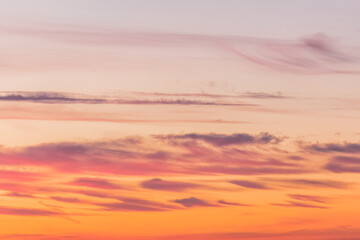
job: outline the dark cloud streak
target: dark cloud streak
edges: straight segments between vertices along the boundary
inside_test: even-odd
[[[217,106],[258,106],[255,104],[251,104],[239,102],[210,101],[193,99],[177,98],[178,99],[170,98],[144,99],[124,98],[120,98],[112,96],[104,96],[96,97],[87,95],[73,94],[68,93],[46,92],[15,92],[11,93],[4,93],[0,94],[0,101],[7,102],[28,102],[48,104],[104,104],[127,105],[194,105]]]
[[[217,146],[239,145],[246,144],[267,144],[271,143],[275,144],[280,142],[281,139],[270,134],[265,132],[258,135],[252,135],[244,133],[236,133],[228,135],[211,133],[207,134],[202,134],[192,133],[180,135],[157,135],[156,137],[161,139],[170,140],[199,140]]]

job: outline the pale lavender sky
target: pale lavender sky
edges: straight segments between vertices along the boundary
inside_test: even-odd
[[[215,0],[188,0],[178,1],[156,0],[151,1],[141,0],[128,1],[106,0],[101,1],[91,0],[64,0],[60,1],[54,0],[0,0],[0,19],[12,21],[23,20],[46,22],[81,24],[85,25],[114,26],[124,28],[147,29],[151,30],[179,32],[233,35],[246,35],[262,37],[297,37],[316,32],[324,32],[338,36],[358,36],[360,30],[357,24],[360,7],[360,2],[356,0],[323,0],[313,1],[309,0],[299,1],[274,0],[270,1],[264,0],[225,0],[220,2]]]
[[[121,91],[166,92],[202,92],[220,94],[234,94],[248,92],[265,92],[301,96],[307,98],[332,98],[357,97],[360,84],[358,80],[360,54],[358,15],[360,11],[360,2],[355,0],[341,1],[310,1],[258,0],[246,1],[226,0],[221,2],[212,0],[180,1],[155,0],[151,1],[79,0],[32,0],[0,0],[0,50],[2,54],[0,80],[2,91],[54,91],[92,93],[115,93]]]
[[[0,0],[0,239],[28,240],[35,239],[129,239],[133,240],[152,239],[275,239],[279,240],[308,239],[355,239],[360,233],[359,185],[360,159],[360,77],[360,0]]]

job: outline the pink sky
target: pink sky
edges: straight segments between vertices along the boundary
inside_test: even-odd
[[[2,0],[0,4],[0,133],[0,239],[80,239],[109,239],[150,240],[154,239],[199,240],[225,239],[230,240],[358,239],[360,229],[358,200],[360,164],[359,120],[360,30],[357,24],[360,5],[359,1],[271,1],[199,0],[193,1],[137,0],[129,2],[108,0],[104,1]]]

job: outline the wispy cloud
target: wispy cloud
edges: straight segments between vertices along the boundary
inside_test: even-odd
[[[280,186],[284,186],[290,188],[296,188],[300,187],[305,188],[328,188],[341,189],[345,189],[349,188],[350,184],[347,182],[343,181],[339,181],[327,179],[319,179],[303,178],[305,179],[299,178],[294,178],[290,179],[287,178],[283,179],[266,179],[270,182],[272,182],[280,184]]]
[[[241,175],[286,174],[292,174],[308,172],[309,170],[304,168],[302,164],[295,163],[284,160],[269,159],[269,155],[262,153],[261,146],[279,141],[278,137],[268,134],[251,135],[243,133],[230,135],[218,134],[198,134],[155,136],[152,140],[153,145],[150,149],[145,145],[149,138],[144,143],[132,142],[126,139],[104,142],[65,142],[44,144],[0,152],[1,159],[0,163],[15,167],[23,165],[55,170],[62,173],[78,173],[87,174],[100,173],[128,175],[138,175],[147,176],[152,175],[201,174],[237,174]],[[81,178],[71,184],[86,186],[115,188],[113,184],[100,179],[91,179]],[[186,139],[204,141],[211,145],[199,145],[182,141]],[[147,186],[153,186],[177,184],[158,181],[150,181]],[[236,146],[244,148],[248,147],[257,149],[255,156],[246,151],[235,148]],[[175,145],[173,141],[180,141]],[[179,183],[178,186],[185,187]],[[169,151],[169,147],[174,150]]]
[[[359,56],[353,56],[353,54],[347,53],[336,45],[334,40],[324,34],[315,34],[315,35],[295,41],[279,41],[263,40],[257,43],[251,43],[247,45],[238,47],[231,47],[232,51],[240,57],[248,60],[252,62],[275,70],[297,73],[315,74],[330,73],[344,74],[348,73],[353,74],[358,74],[359,70],[355,63],[359,60]]]
[[[155,190],[168,191],[174,191],[178,192],[185,191],[189,189],[195,188],[199,188],[201,186],[200,185],[192,183],[175,181],[168,181],[157,178],[153,178],[155,179],[148,180],[141,183],[141,186],[144,188]]]
[[[335,156],[330,159],[330,161],[323,167],[327,170],[338,173],[360,173],[360,159],[359,157],[347,156]]]
[[[252,181],[240,180],[232,180],[234,181],[230,181],[230,183],[246,188],[257,189],[269,189],[269,187],[262,183]]]
[[[4,34],[25,36],[41,38],[46,40],[63,42],[69,44],[75,44],[78,46],[91,45],[112,46],[140,46],[157,47],[161,46],[168,47],[190,47],[207,48],[211,50],[223,51],[232,54],[240,59],[275,70],[288,72],[316,74],[321,73],[359,73],[359,69],[356,65],[359,57],[358,53],[349,50],[338,44],[331,38],[324,34],[317,34],[297,40],[288,40],[249,37],[243,36],[231,36],[167,33],[144,31],[125,31],[117,29],[95,28],[80,26],[61,25],[11,26],[1,25],[0,32]]]
[[[98,98],[91,98],[84,96],[66,93],[48,92],[6,92],[0,95],[0,101],[19,102],[25,102],[48,103],[80,103],[99,104],[109,102],[105,99]]]
[[[151,211],[167,211],[176,209],[180,209],[176,206],[159,202],[147,200],[135,198],[120,198],[122,202],[102,203],[98,203],[97,205],[105,208],[104,209],[104,210],[109,211],[146,211],[144,212]]]
[[[96,178],[78,178],[68,184],[78,186],[83,186],[92,188],[111,189],[122,189],[122,187],[120,185],[116,184],[104,179]]]
[[[1,196],[11,197],[26,198],[34,198],[36,197],[30,194],[25,193],[13,192],[9,192]]]
[[[191,198],[177,199],[172,201],[174,202],[183,205],[185,207],[191,208],[192,207],[215,207],[219,205],[213,204],[212,204],[204,200],[196,198],[197,197],[189,197]]]
[[[220,239],[233,240],[285,240],[294,239],[298,240],[302,239],[317,240],[356,240],[359,233],[359,229],[353,228],[347,228],[335,227],[333,228],[327,228],[305,229],[290,231],[283,230],[277,231],[268,231],[240,232],[242,231],[234,232],[213,232],[194,234],[183,234],[168,236],[162,236],[144,237],[134,238],[137,240],[162,240],[166,239],[175,240],[184,240],[188,239],[199,240],[216,240]]]
[[[0,215],[8,215],[27,216],[53,216],[60,215],[61,213],[49,210],[40,209],[22,208],[16,208],[10,207],[0,206]]]
[[[248,124],[256,122],[219,115],[207,116],[195,118],[193,114],[200,109],[197,107],[203,107],[203,110],[217,111],[221,108],[227,111],[241,110],[248,112],[253,112],[282,114],[291,112],[293,110],[285,109],[276,109],[276,107],[265,107],[264,103],[254,102],[260,98],[266,101],[270,99],[279,99],[279,97],[275,97],[270,93],[259,93],[245,94],[229,95],[225,94],[221,95],[200,93],[140,93],[125,91],[121,91],[116,93],[92,94],[85,94],[65,92],[14,92],[4,91],[0,93],[0,119],[67,121],[110,122],[139,124],[168,123],[197,123],[220,124]],[[170,106],[179,107],[180,111],[185,107],[189,107],[187,114],[170,114],[177,109],[172,110],[167,117],[161,117],[167,110],[163,112],[159,112],[159,108],[169,108]],[[147,106],[153,107],[157,114],[147,115],[139,108]],[[130,114],[123,115],[123,109],[130,105],[136,106],[135,111]],[[114,109],[119,109],[122,111],[114,111]],[[249,98],[254,99],[251,102]]]
[[[194,133],[187,135],[139,136],[113,140],[88,142],[67,142],[49,143],[32,146],[0,149],[0,166],[26,174],[41,174],[42,178],[24,178],[20,175],[10,175],[0,183],[0,189],[8,191],[1,196],[26,201],[41,200],[48,205],[47,201],[64,206],[66,210],[71,204],[84,204],[91,213],[114,211],[132,211],[145,212],[178,210],[195,207],[217,207],[248,206],[249,204],[237,202],[225,195],[214,200],[214,195],[210,196],[205,193],[231,191],[236,188],[264,190],[271,189],[280,190],[316,188],[348,189],[348,184],[330,179],[301,178],[303,173],[323,173],[323,166],[319,165],[318,168],[306,168],[307,160],[297,161],[289,160],[289,156],[305,154],[301,149],[296,153],[281,150],[283,146],[278,137],[269,133],[253,134],[206,134]],[[292,200],[286,203],[275,203],[280,206],[323,207],[313,203],[323,203],[327,199],[307,194],[290,194]],[[344,164],[358,164],[358,159],[338,158],[338,162]],[[201,196],[184,197],[180,195],[186,192],[195,192],[201,191]],[[215,177],[219,179],[214,182],[197,177]],[[157,195],[159,200],[154,201],[150,196]],[[284,176],[276,178],[270,176],[275,174]],[[50,209],[59,213],[58,208]]]
[[[125,97],[109,96],[95,96],[80,94],[63,93],[53,92],[3,92],[0,96],[0,101],[9,102],[29,102],[49,104],[105,104],[128,105],[196,105],[219,106],[257,106],[256,104],[252,104],[240,102],[231,102],[204,100],[193,99],[187,98],[151,98],[136,98],[129,96]]]
[[[356,143],[342,143],[344,144],[338,143],[328,143],[324,144],[315,144],[307,146],[306,149],[313,151],[321,152],[326,153],[332,152],[351,153],[356,153],[360,152],[360,144]]]
[[[293,97],[284,95],[284,94],[280,92],[274,93],[256,92],[247,92],[243,94],[242,93],[242,97],[247,98],[264,99],[290,99],[295,97]]]
[[[270,93],[268,92],[247,92],[243,93],[225,94],[217,94],[201,92],[202,93],[178,93],[150,92],[132,92],[132,94],[141,96],[162,97],[192,97],[199,98],[220,99],[240,99],[244,98],[265,99],[290,99],[295,98],[294,96],[290,96],[286,95],[281,92]]]
[[[244,204],[235,202],[231,202],[224,200],[219,200],[218,203],[220,204],[234,206],[254,206],[252,205]]]
[[[326,200],[327,198],[319,196],[308,195],[294,194],[288,194],[289,197],[293,199],[303,201],[307,201],[321,203],[326,203]]]
[[[280,143],[281,139],[272,135],[268,133],[262,133],[258,135],[252,135],[244,133],[237,133],[228,135],[211,133],[207,134],[203,134],[189,133],[191,134],[175,135],[162,135],[156,136],[161,139],[176,140],[182,140],[180,139],[189,140],[197,140],[201,141],[217,146],[237,145],[248,144],[264,144],[275,143],[273,144]]]
[[[216,240],[220,239],[231,240],[285,240],[294,239],[298,240],[302,239],[313,240],[357,240],[360,230],[356,228],[347,228],[336,227],[332,228],[323,228],[307,229],[307,228],[299,230],[287,231],[288,230],[254,232],[248,231],[225,231],[223,232],[209,231],[201,233],[187,233],[175,235],[166,235],[140,236],[128,237],[129,240],[189,240],[187,239],[196,240]],[[84,234],[62,236],[58,235],[26,234],[6,234],[4,235],[0,235],[0,239],[29,240],[66,240],[70,239],[83,240],[96,240],[100,237],[95,234],[91,236]],[[107,240],[116,240],[120,237],[112,236],[106,236],[102,235],[102,239]]]
[[[111,211],[145,211],[143,212],[150,211],[166,211],[167,209],[162,208],[154,206],[147,206],[129,203],[103,203],[97,205],[104,207],[104,210]]]
[[[72,203],[76,204],[83,203],[91,203],[88,201],[77,198],[73,197],[72,198],[68,197],[55,196],[51,196],[50,199],[61,202],[68,203]]]
[[[276,206],[287,207],[296,207],[309,208],[313,208],[326,209],[329,207],[317,205],[307,203],[291,201],[287,201],[287,203],[273,203],[272,205]]]

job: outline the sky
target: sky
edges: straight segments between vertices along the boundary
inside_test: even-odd
[[[0,0],[0,239],[27,240],[115,240],[119,239],[138,240],[356,240],[360,234],[359,214],[360,134],[359,120],[360,116],[360,29],[358,22],[360,2],[356,0],[287,1],[283,0],[184,0],[180,1],[150,0],[117,1],[113,0]]]

